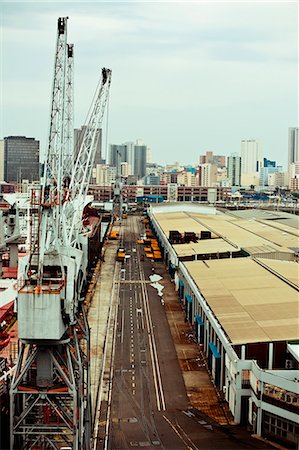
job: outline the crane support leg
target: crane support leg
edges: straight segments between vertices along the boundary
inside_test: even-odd
[[[91,407],[89,357],[90,341],[88,324],[83,307],[78,315],[76,324],[69,328],[69,336],[65,339],[55,343],[45,342],[39,345],[21,342],[18,361],[12,382],[10,394],[11,404],[11,450],[18,449],[59,449],[63,447],[69,447],[75,450],[90,450],[91,426]]]

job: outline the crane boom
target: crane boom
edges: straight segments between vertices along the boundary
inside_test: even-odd
[[[40,188],[33,192],[30,211],[37,216],[31,219],[31,242],[29,259],[19,260],[19,273],[24,274],[18,281],[19,285],[17,301],[19,348],[18,361],[10,389],[11,407],[11,448],[59,449],[65,447],[75,450],[89,450],[91,434],[90,356],[89,352],[90,344],[89,327],[85,311],[83,286],[86,279],[88,264],[88,236],[82,232],[82,215],[95,156],[98,135],[107,102],[111,79],[111,69],[103,69],[101,78],[92,107],[86,130],[77,160],[73,157],[73,46],[67,43],[67,17],[58,18],[58,24],[48,146],[43,178]]]
[[[101,77],[98,84],[94,98],[95,100],[88,119],[86,128],[76,161],[73,162],[73,173],[70,182],[69,191],[66,197],[68,201],[65,201],[63,208],[63,221],[62,225],[64,228],[64,239],[65,245],[75,246],[78,241],[78,236],[82,226],[82,214],[94,163],[97,144],[99,137],[99,132],[108,98],[111,81],[111,70],[103,67]]]

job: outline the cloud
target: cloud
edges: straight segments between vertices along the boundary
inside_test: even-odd
[[[284,2],[240,2],[33,2],[4,2],[1,29],[3,40],[1,51],[2,73],[1,83],[5,110],[1,133],[5,135],[24,128],[24,115],[34,118],[25,122],[29,134],[41,138],[48,120],[54,61],[57,17],[69,15],[68,28],[69,41],[75,44],[75,109],[76,127],[83,123],[102,67],[112,67],[111,108],[111,138],[121,142],[141,136],[152,145],[154,156],[165,152],[177,159],[182,155],[194,155],[198,146],[212,146],[237,151],[235,147],[244,134],[251,135],[260,134],[265,140],[265,148],[270,147],[274,157],[280,157],[283,138],[287,149],[286,128],[296,123],[297,113],[298,39],[297,4]]]

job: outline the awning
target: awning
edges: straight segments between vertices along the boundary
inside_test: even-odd
[[[221,358],[221,356],[218,351],[214,343],[212,341],[211,343],[210,341],[209,346],[215,358]]]
[[[187,293],[185,297],[188,303],[192,303],[192,297],[188,294]]]
[[[184,283],[183,280],[179,279],[179,285],[180,287],[184,287]]]
[[[200,325],[204,325],[204,323],[201,317],[201,315],[200,317],[197,313],[195,317],[195,318],[198,324]]]

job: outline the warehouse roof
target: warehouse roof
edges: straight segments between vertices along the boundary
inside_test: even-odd
[[[233,246],[221,238],[211,239],[200,240],[196,243],[192,242],[187,244],[174,244],[172,245],[179,258],[180,257],[195,255],[205,255],[221,253],[232,253],[237,252],[241,249]]]
[[[177,230],[181,233],[188,231],[193,231],[199,236],[202,231],[211,231],[211,237],[214,238],[218,237],[233,245],[246,251],[251,255],[256,255],[260,256],[264,253],[280,253],[281,257],[290,258],[290,255],[294,253],[299,246],[299,232],[295,228],[279,223],[275,220],[256,220],[252,218],[247,220],[223,213],[213,214],[203,214],[196,211],[196,207],[189,211],[184,211],[184,204],[182,204],[181,211],[173,211],[171,207],[168,208],[164,206],[159,213],[159,206],[155,207],[152,212],[164,233],[168,238],[170,230]]]
[[[293,340],[299,338],[299,321],[298,317],[299,303],[298,291],[250,258],[239,258],[236,259],[211,260],[207,262],[197,261],[185,262],[184,265],[217,318],[232,344]],[[294,271],[296,263],[288,263],[293,265]]]

